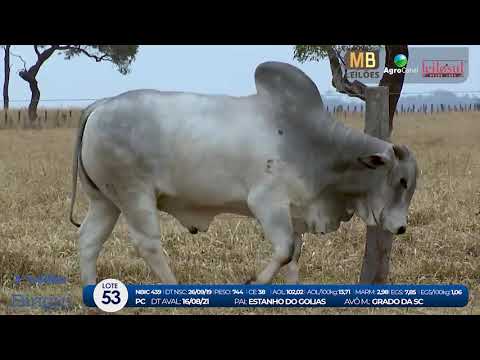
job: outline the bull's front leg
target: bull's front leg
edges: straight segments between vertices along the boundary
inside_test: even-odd
[[[284,198],[284,192],[273,189],[267,187],[263,187],[250,194],[248,200],[248,205],[251,211],[260,223],[265,234],[265,238],[270,240],[273,246],[273,255],[268,264],[255,278],[249,281],[249,283],[262,284],[270,283],[274,277],[284,265],[288,264],[293,258],[295,246],[295,238],[290,213],[290,209],[288,199]]]

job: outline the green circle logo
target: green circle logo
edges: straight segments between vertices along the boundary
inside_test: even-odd
[[[406,66],[408,61],[406,56],[402,54],[399,54],[394,57],[394,61],[395,65],[399,68],[402,68]]]

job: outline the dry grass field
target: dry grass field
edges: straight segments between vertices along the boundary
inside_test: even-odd
[[[421,172],[411,208],[407,232],[394,240],[390,280],[395,283],[462,283],[470,288],[470,302],[465,308],[375,309],[320,308],[282,309],[247,308],[243,309],[214,308],[210,309],[123,309],[120,314],[480,314],[480,113],[409,114],[398,116],[393,138],[395,142],[407,144],[416,154]],[[44,314],[42,309],[10,307],[9,302],[13,294],[72,296],[74,306],[69,310],[48,312],[55,314],[86,314],[88,309],[83,308],[80,285],[77,229],[68,221],[68,210],[71,187],[71,171],[72,147],[75,130],[70,128],[55,129],[55,124],[47,122],[43,130],[0,129],[0,314]],[[217,218],[206,234],[192,235],[169,216],[162,214],[162,240],[178,280],[183,283],[240,283],[264,265],[270,254],[270,244],[262,238],[260,228],[253,219],[225,215]],[[335,233],[324,236],[307,235],[301,261],[301,281],[305,283],[355,283],[359,275],[364,248],[365,226],[355,217]],[[125,224],[122,217],[101,254],[98,263],[99,279],[113,277],[128,283],[150,283],[157,282],[142,259],[138,258],[128,238]],[[25,282],[15,285],[14,274],[25,275],[52,274],[65,277],[68,282],[63,285],[30,285]],[[82,192],[76,207],[76,219],[82,219],[88,207]],[[363,121],[359,115],[340,119],[353,126],[363,128]],[[76,121],[73,116],[67,120],[73,125]],[[279,275],[275,282],[283,282],[283,276]]]

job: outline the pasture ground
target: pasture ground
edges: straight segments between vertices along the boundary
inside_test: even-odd
[[[411,208],[407,232],[394,240],[390,278],[390,282],[419,284],[438,283],[460,283],[470,287],[470,302],[465,308],[377,309],[320,308],[284,309],[223,309],[123,309],[121,314],[480,314],[480,141],[480,113],[439,113],[434,115],[408,114],[397,116],[393,140],[408,145],[416,154],[421,172]],[[74,306],[69,310],[47,312],[54,314],[86,314],[87,310],[82,303],[79,269],[77,229],[67,220],[71,186],[71,164],[75,129],[54,128],[39,130],[0,130],[0,314],[45,314],[42,309],[9,307],[11,296],[17,294],[72,297]],[[163,244],[171,260],[171,267],[181,283],[242,283],[265,264],[271,253],[271,245],[262,238],[259,225],[252,219],[228,215],[218,216],[206,234],[192,235],[170,216],[160,213]],[[301,261],[301,281],[305,283],[354,283],[358,280],[364,248],[365,226],[355,217],[335,233],[320,237],[307,235]],[[98,260],[99,279],[113,277],[128,283],[152,283],[157,281],[142,259],[138,257],[128,238],[125,222],[121,218]],[[67,284],[32,286],[25,282],[15,285],[14,274],[23,275],[52,274],[65,277]],[[81,191],[75,212],[77,219],[83,219],[87,208],[86,199]],[[355,127],[363,128],[363,121],[359,114],[340,119]],[[281,273],[274,281],[284,282]]]

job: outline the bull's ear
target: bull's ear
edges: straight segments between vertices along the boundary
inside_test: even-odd
[[[409,156],[409,151],[407,147],[403,145],[399,145],[395,144],[393,146],[393,150],[395,155],[397,159],[401,161],[405,159]]]
[[[361,164],[370,169],[376,169],[383,166],[387,166],[390,162],[390,158],[385,154],[381,153],[378,153],[370,155],[367,156],[359,157],[358,160]]]

